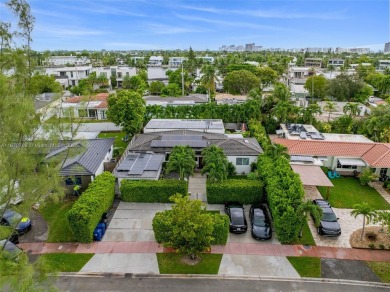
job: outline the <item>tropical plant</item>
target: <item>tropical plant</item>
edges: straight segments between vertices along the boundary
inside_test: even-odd
[[[302,237],[303,228],[306,222],[307,222],[307,218],[310,213],[312,217],[313,217],[315,226],[318,226],[322,216],[322,210],[319,206],[312,203],[312,201],[308,200],[306,201],[301,203],[297,208],[297,213],[301,214],[301,222],[300,237]]]
[[[168,174],[173,171],[178,172],[180,179],[186,178],[193,174],[196,164],[195,157],[195,153],[193,149],[187,145],[188,146],[175,146],[169,156],[169,159],[167,164],[166,173]]]
[[[249,71],[245,70],[239,70],[237,71],[233,71],[228,73],[224,79],[223,84],[224,90],[232,94],[236,94],[243,95],[247,94],[249,91],[259,86],[260,86],[260,81],[258,77]]]
[[[202,174],[207,174],[209,180],[214,181],[222,181],[227,179],[228,174],[229,162],[224,153],[223,149],[215,145],[207,146],[202,152],[203,160],[204,165],[202,169]]]
[[[321,114],[322,112],[320,107],[317,103],[313,103],[304,108],[301,108],[301,110],[303,121],[304,123],[313,124],[313,120],[315,119],[315,115],[317,114]]]
[[[376,215],[374,219],[374,223],[380,223],[382,227],[381,231],[384,232],[385,226],[387,227],[387,231],[389,234],[390,236],[390,212],[386,211],[380,211],[376,212]]]
[[[355,219],[358,215],[362,215],[363,217],[363,226],[361,236],[361,238],[359,239],[363,240],[365,226],[367,222],[368,225],[372,219],[375,218],[376,213],[375,210],[366,203],[364,202],[365,203],[357,204],[353,206],[354,210],[351,211],[351,215],[355,217]]]
[[[276,159],[280,157],[284,157],[289,160],[290,156],[288,153],[288,148],[280,144],[275,144],[270,146],[268,146],[266,151],[265,154],[266,155],[275,159]]]
[[[349,114],[349,116],[356,116],[359,112],[359,104],[357,103],[353,103],[347,102],[343,109],[344,114]]]
[[[374,180],[378,177],[376,174],[374,174],[370,168],[365,168],[362,173],[361,173],[359,177],[359,182],[360,180],[361,185],[368,185],[368,183]]]
[[[327,100],[324,106],[323,105],[323,110],[327,112],[328,112],[328,120],[327,120],[329,124],[331,113],[334,112],[337,108],[337,107],[335,103],[328,101]]]
[[[215,67],[212,65],[207,64],[202,67],[201,72],[203,74],[200,80],[202,85],[208,90],[208,96],[211,97],[211,93],[214,92],[215,92],[215,84],[218,80],[219,81],[216,71]]]

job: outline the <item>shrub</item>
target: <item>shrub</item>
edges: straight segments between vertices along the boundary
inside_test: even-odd
[[[371,243],[368,245],[370,249],[375,249],[375,244]]]
[[[379,247],[381,249],[385,249],[385,246],[382,244],[380,244]]]
[[[153,229],[155,236],[156,241],[160,244],[165,242],[169,242],[172,235],[172,210],[167,210],[165,211],[156,213],[152,223]],[[226,214],[210,214],[213,218],[213,230],[212,237],[214,238],[211,243],[215,245],[225,245],[227,241],[228,237],[229,229],[229,220]]]
[[[377,237],[377,234],[376,233],[372,231],[367,231],[369,232],[366,232],[365,236],[368,240],[372,241],[376,241]]]
[[[390,189],[390,180],[388,180],[384,182],[383,187],[389,189]]]
[[[87,243],[93,241],[93,231],[100,220],[103,213],[107,211],[111,207],[115,194],[115,178],[110,172],[105,172],[96,177],[94,181],[90,184],[88,188],[80,197],[68,212],[67,215],[69,226],[73,234],[77,241]]]
[[[227,241],[228,237],[229,229],[229,219],[227,215],[223,214],[224,215],[218,214],[213,214],[214,229],[212,235],[213,239],[212,244],[217,245],[225,245]]]
[[[169,203],[169,197],[177,193],[186,194],[188,193],[188,189],[187,182],[183,180],[122,180],[120,189],[121,193],[121,200],[129,202],[136,202],[159,203]]]
[[[244,179],[229,179],[222,182],[209,182],[208,180],[206,184],[207,188],[207,199],[208,203],[213,204],[222,204],[228,201],[237,201],[243,204],[250,204],[260,202],[262,198],[263,192],[263,183],[259,181]]]
[[[362,185],[366,185],[370,182],[376,179],[377,177],[377,175],[376,175],[372,172],[370,168],[366,168],[360,175],[359,179],[361,184]]]

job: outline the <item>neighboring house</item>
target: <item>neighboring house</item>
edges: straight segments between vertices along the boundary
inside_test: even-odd
[[[294,161],[303,164],[309,164],[319,160],[322,164],[330,169],[335,170],[345,175],[350,175],[361,172],[367,167],[371,167],[381,180],[390,176],[390,143],[377,143],[373,142],[361,135],[353,135],[335,134],[334,138],[325,134],[321,134],[323,138],[318,135],[319,139],[299,139],[277,138],[273,139],[273,143],[279,144],[287,147],[288,153],[292,156]]]
[[[187,58],[185,57],[170,57],[169,60],[168,66],[171,68],[176,68],[180,67],[183,63],[183,62],[187,60]]]
[[[380,70],[384,70],[388,68],[390,68],[390,60],[379,60],[379,64],[378,69]]]
[[[341,116],[345,115],[344,111],[344,107],[349,103],[347,102],[340,102],[332,101],[332,102],[335,106],[335,110],[331,112],[331,120],[332,120]],[[326,108],[327,102],[322,101],[317,103],[320,107],[322,112],[321,116],[323,121],[327,120],[329,113],[325,110]],[[364,104],[358,103],[358,110],[357,115],[363,117],[367,111],[367,107]],[[353,102],[352,102],[352,104],[357,104]]]
[[[151,119],[144,128],[143,133],[154,133],[170,131],[175,130],[185,130],[209,133],[224,134],[225,132],[223,121],[220,119],[203,119],[205,120],[199,119]]]
[[[70,86],[73,86],[78,85],[79,81],[88,77],[92,71],[92,66],[88,65],[88,66],[63,67],[55,68],[56,67],[46,68],[45,70],[45,74],[51,76],[49,75],[54,75],[55,78],[57,82],[58,82],[62,85],[64,89]]]
[[[163,61],[163,57],[161,56],[152,56],[149,58],[148,65],[149,66],[155,66],[157,67],[162,66]]]
[[[217,93],[215,97],[215,100],[218,105],[223,104],[227,104],[232,105],[236,104],[245,103],[247,99],[247,96],[245,95],[234,95],[226,93]]]
[[[47,58],[47,60],[43,61],[43,64],[47,66],[63,66],[76,65],[74,66],[87,65],[91,63],[91,62],[89,58],[84,56],[52,56]]]
[[[103,120],[107,119],[107,112],[108,108],[107,99],[109,95],[108,93],[100,93],[96,95],[89,97],[78,96],[70,98],[60,104],[59,115],[65,117],[69,116],[69,111],[73,111],[73,116],[76,118],[81,118],[92,119]]]
[[[320,58],[306,58],[305,61],[304,66],[306,67],[310,67],[321,68],[322,64],[322,59]]]
[[[207,62],[212,64],[213,62],[214,64],[214,57],[208,56],[200,56],[195,58],[200,59],[202,59],[204,62],[205,63]]]
[[[191,105],[195,105],[207,103],[209,102],[208,95],[206,94],[190,94],[186,96],[176,97],[164,97],[152,95],[147,96],[143,96],[146,102],[146,105],[159,105],[164,107],[168,105],[172,106]]]
[[[330,60],[329,58],[328,65],[331,65],[337,68],[338,67],[340,67],[344,65],[344,60],[340,58],[331,58]]]
[[[81,141],[63,141],[55,148],[51,149],[45,158],[48,162],[58,159],[58,163],[62,164],[60,171],[60,176],[64,177],[64,183],[66,187],[67,193],[72,193],[75,184],[80,185],[81,189],[86,189],[96,176],[100,174],[104,171],[104,163],[112,161],[114,138],[110,138],[108,139],[93,139]]]
[[[111,83],[111,77],[115,75],[116,81],[116,85],[115,83],[114,86],[118,87],[122,87],[122,83],[125,76],[132,77],[130,76],[134,76],[137,74],[136,69],[137,68],[125,66],[111,66],[107,67],[97,67],[92,69],[93,72],[96,72],[96,77],[102,76],[106,77],[110,85]]]

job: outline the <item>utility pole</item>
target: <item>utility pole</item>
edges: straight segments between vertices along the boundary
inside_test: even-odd
[[[181,65],[182,69],[181,67],[182,71],[181,74],[182,76],[182,96],[184,96],[184,75],[183,66],[183,62],[182,60]]]
[[[311,92],[312,98],[312,104],[314,101],[314,82],[315,70],[313,66],[312,70],[313,74],[312,75],[312,94]]]

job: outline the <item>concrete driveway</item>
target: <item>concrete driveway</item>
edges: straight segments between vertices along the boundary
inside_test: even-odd
[[[339,223],[341,227],[341,235],[337,237],[330,237],[322,236],[318,235],[316,227],[314,226],[314,222],[311,217],[309,220],[309,226],[317,246],[340,247],[351,248],[349,240],[353,232],[357,230],[362,228],[363,221],[363,217],[359,215],[356,219],[350,214],[353,209],[332,208],[339,219]],[[316,199],[321,199],[322,197],[318,191],[316,187],[306,186],[304,188],[305,190],[306,198],[311,200]],[[374,226],[379,224],[369,224],[368,226]]]

